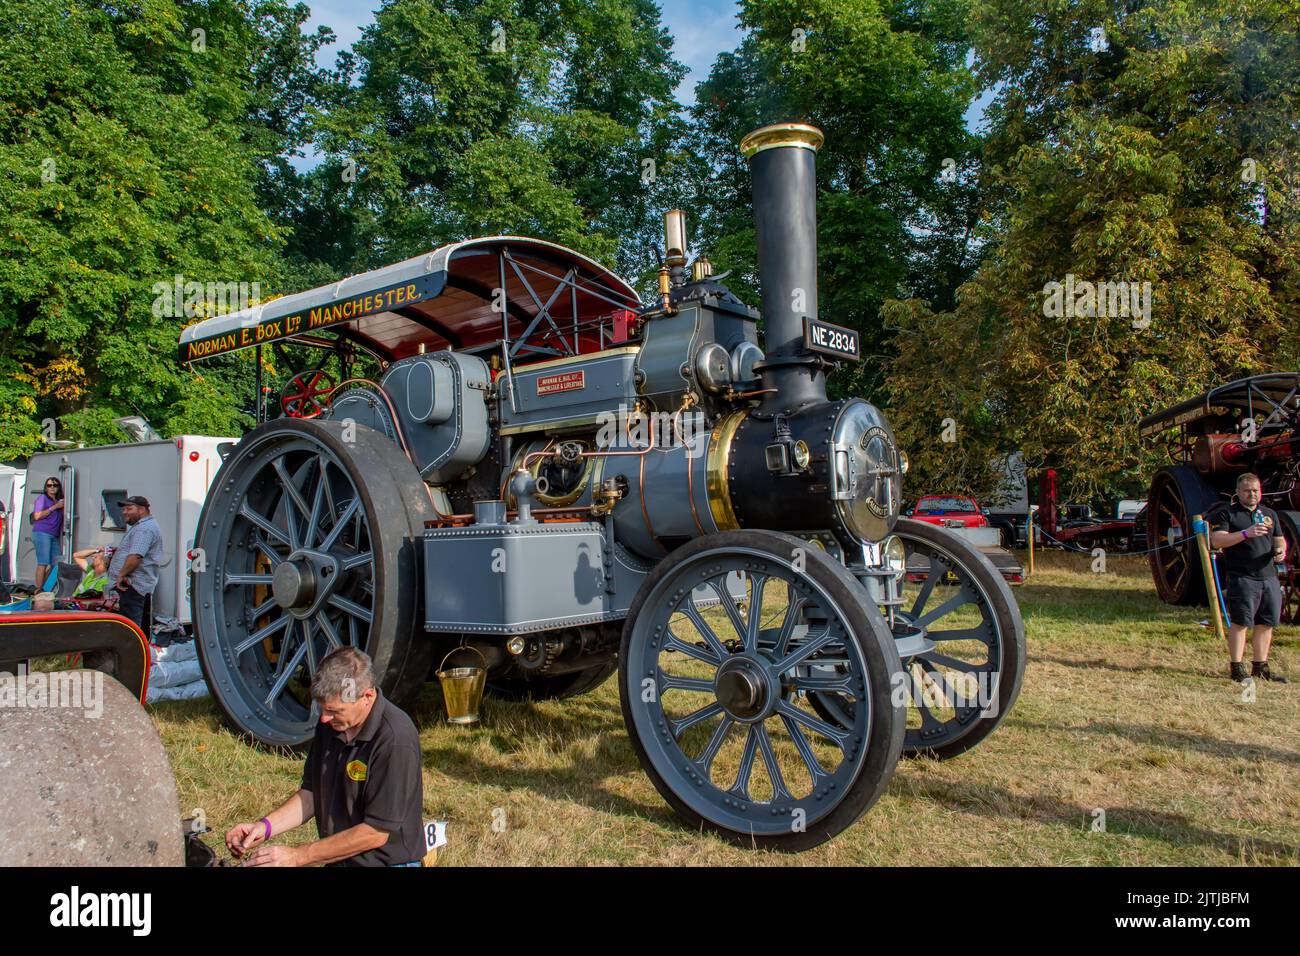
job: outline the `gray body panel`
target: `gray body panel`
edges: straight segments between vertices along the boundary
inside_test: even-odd
[[[622,475],[628,483],[628,495],[619,502],[613,513],[618,538],[639,554],[657,559],[672,549],[663,539],[686,539],[718,531],[707,497],[706,454],[709,432],[687,436],[687,444],[662,450],[655,449],[640,457],[609,457],[604,464],[604,477]]]
[[[707,449],[711,432],[701,427],[683,431],[684,444],[653,449],[642,455],[630,454],[644,449],[644,444],[628,444],[625,420],[621,415],[610,431],[616,438],[607,448],[616,453],[592,459],[590,477],[568,507],[583,508],[591,506],[593,489],[606,479],[622,477],[627,483],[627,495],[619,501],[612,511],[617,541],[644,559],[657,560],[670,550],[669,544],[719,530],[710,506],[707,487]],[[544,449],[550,439],[539,439],[520,448],[517,459],[522,460],[525,452]],[[535,494],[529,501],[533,508],[547,508],[555,503]],[[513,509],[516,505],[513,493],[508,493],[507,504]]]
[[[694,360],[700,348],[711,343],[718,343],[729,353],[743,342],[756,343],[755,313],[747,309],[743,312],[720,301],[715,297],[709,296],[702,299],[682,302],[676,315],[656,317],[646,322],[644,340],[637,362],[637,371],[642,375],[640,394],[651,399],[654,405],[663,411],[678,408],[687,390],[694,388],[698,395],[703,391],[695,379]]]
[[[486,524],[427,530],[424,537],[425,630],[506,635],[536,632],[623,618],[650,567],[607,538],[605,526],[596,522]]]
[[[458,352],[442,351],[411,358],[395,364],[384,374],[381,384],[391,399],[412,456],[424,479],[433,484],[442,484],[460,477],[469,467],[478,463],[487,452],[491,438],[487,399],[490,377],[487,364],[475,356]]]
[[[637,356],[637,347],[624,347],[597,354],[561,361],[545,362],[513,369],[513,398],[507,390],[500,400],[501,431],[505,434],[575,426],[595,427],[602,416],[612,416],[621,407],[630,408],[636,400],[635,364]]]
[[[379,432],[393,442],[398,444],[394,418],[387,405],[371,388],[352,388],[340,393],[333,401],[328,418],[340,422],[349,420]]]

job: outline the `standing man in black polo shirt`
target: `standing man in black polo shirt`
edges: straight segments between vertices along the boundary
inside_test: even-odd
[[[1243,659],[1247,628],[1253,625],[1251,677],[1285,683],[1286,679],[1269,671],[1268,658],[1274,628],[1280,620],[1281,590],[1275,563],[1285,559],[1286,547],[1276,512],[1260,504],[1262,493],[1260,479],[1251,472],[1238,477],[1235,503],[1221,506],[1208,516],[1211,528],[1210,545],[1224,552],[1219,564],[1229,620],[1230,678],[1241,683],[1247,680]]]
[[[314,816],[320,840],[300,846],[264,846],[252,853],[246,865],[301,866],[318,864],[362,866],[419,866],[425,852],[422,824],[421,757],[417,730],[409,717],[381,695],[375,685],[370,657],[355,648],[343,647],[325,657],[312,680],[311,693],[322,714],[305,764],[301,789],[283,805],[255,823],[241,823],[227,831],[226,842],[232,854],[239,858],[274,835],[292,829]]]

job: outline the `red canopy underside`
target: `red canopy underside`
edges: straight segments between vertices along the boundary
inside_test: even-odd
[[[214,318],[185,330],[179,347],[182,362],[300,336],[333,333],[390,362],[425,351],[474,349],[509,341],[513,361],[586,353],[608,346],[609,317],[620,310],[636,311],[641,304],[634,290],[620,277],[577,252],[542,240],[519,237],[496,237],[455,244],[412,259],[233,314]]]

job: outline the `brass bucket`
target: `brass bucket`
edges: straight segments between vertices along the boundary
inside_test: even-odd
[[[436,674],[442,687],[448,722],[455,724],[471,724],[479,721],[478,710],[482,700],[486,678],[486,659],[478,649],[467,645],[462,645],[455,648],[444,657]],[[461,649],[474,651],[483,662],[483,666],[456,667],[444,670],[447,659]]]

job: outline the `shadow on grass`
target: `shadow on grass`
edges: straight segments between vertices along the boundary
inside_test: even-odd
[[[1027,722],[1020,722],[1026,729],[1054,733],[1071,733],[1098,736],[1114,736],[1144,745],[1158,745],[1176,749],[1190,750],[1216,757],[1265,759],[1284,764],[1300,766],[1300,753],[1254,744],[1243,743],[1160,726],[1121,723],[1109,721],[1093,722],[1083,726]]]
[[[644,803],[628,799],[607,784],[607,780],[643,771],[627,736],[616,697],[612,702],[602,695],[587,694],[561,701],[513,702],[485,698],[480,709],[481,722],[459,739],[421,743],[424,767],[473,785],[496,786],[512,790],[527,789],[548,800],[568,799],[596,811],[634,816],[660,825],[679,826],[680,821],[667,805],[659,801]],[[446,727],[441,692],[427,687],[410,713],[420,732]],[[559,766],[543,769],[525,767],[510,759],[523,747],[540,743],[552,748]],[[475,756],[474,750],[485,741],[500,761],[484,761]],[[595,754],[585,749],[580,755],[567,753],[574,745],[595,741]]]
[[[213,698],[206,697],[177,701],[159,701],[146,705],[146,710],[171,724],[174,733],[206,733],[217,737],[229,735],[238,743],[258,753],[298,761],[304,760],[310,742],[295,747],[265,743],[238,729],[225,720]]]
[[[517,749],[518,744],[538,733],[550,738],[582,739],[623,727],[621,714],[616,697],[611,706],[595,695],[582,695],[560,701],[513,702],[485,696],[479,708],[480,723],[464,726],[477,734],[488,733],[494,745],[504,753]],[[448,727],[442,695],[436,684],[426,685],[417,701],[406,710],[420,731]]]
[[[641,770],[630,744],[621,730],[617,735],[603,735],[597,743],[595,755],[552,769],[506,767],[481,761],[466,748],[452,744],[435,746],[424,750],[424,766],[472,785],[493,785],[512,790],[527,789],[548,800],[569,800],[599,812],[631,816],[666,826],[680,827],[680,821],[666,804],[660,801],[646,803],[629,799],[606,784],[609,779]]]
[[[172,721],[201,721],[205,729],[214,732],[228,728],[222,719],[215,701],[210,697],[182,700],[153,702],[146,705],[146,711],[158,714]]]
[[[1066,802],[1047,794],[1017,794],[1005,789],[984,784],[946,783],[938,781],[912,778],[900,782],[897,777],[894,786],[904,788],[908,795],[925,798],[947,807],[983,816],[1016,818],[1087,831],[1093,825],[1093,809]],[[1185,816],[1141,807],[1104,807],[1106,833],[1156,840],[1177,847],[1196,845],[1223,851],[1238,859],[1267,856],[1279,862],[1294,864],[1300,860],[1300,848],[1291,844],[1224,833],[1196,825]]]
[[[1067,667],[1089,670],[1104,670],[1134,674],[1154,674],[1175,675],[1184,677],[1209,678],[1223,676],[1226,682],[1226,666],[1222,675],[1202,670],[1173,667],[1159,664],[1147,664],[1125,665],[1115,663],[1104,658],[1082,659],[1072,659],[1037,653],[1033,653],[1029,659],[1030,664],[1051,663]]]

